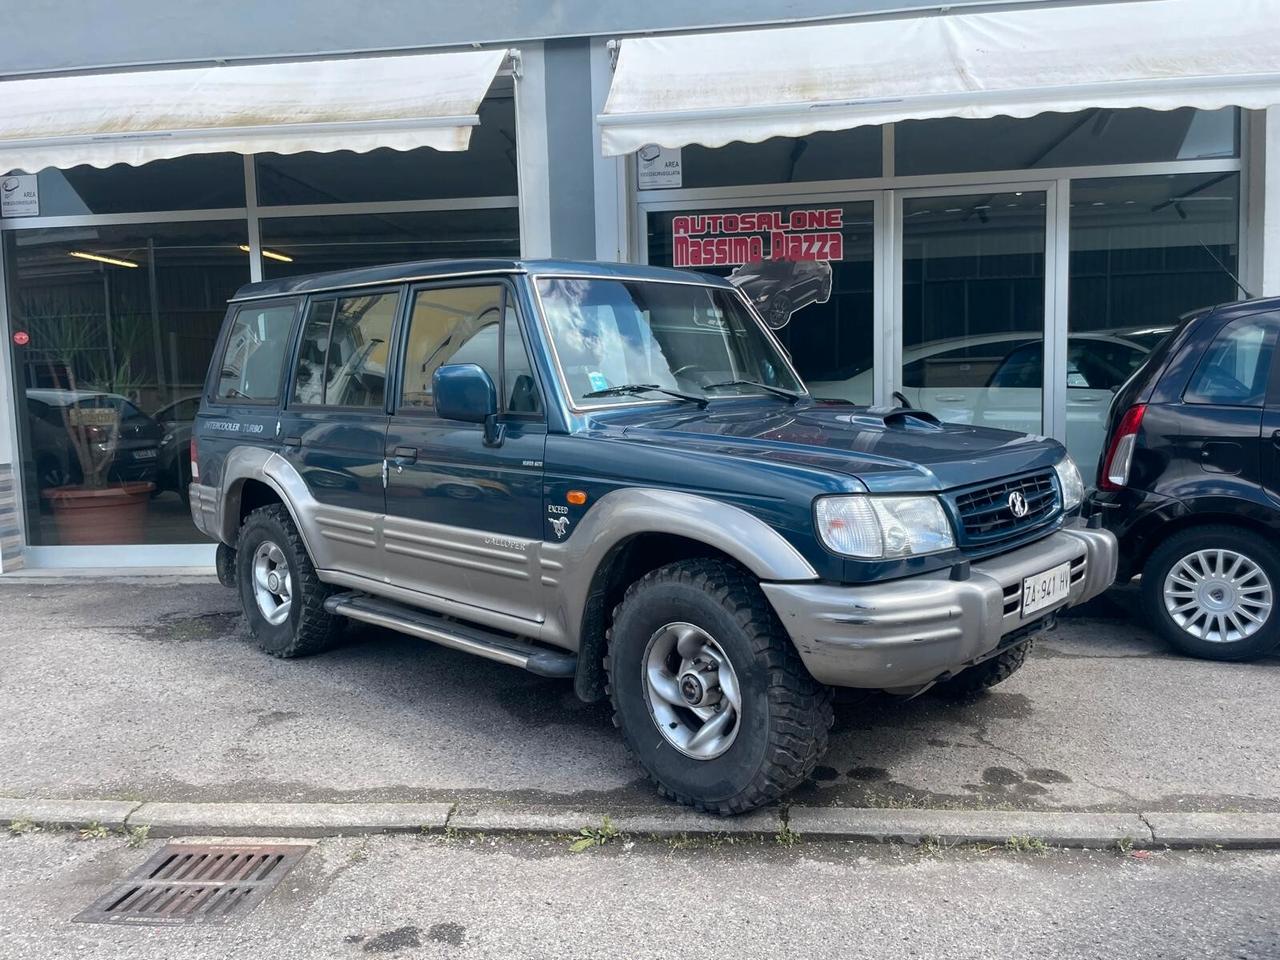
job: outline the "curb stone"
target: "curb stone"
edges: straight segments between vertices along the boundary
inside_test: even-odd
[[[149,802],[141,805],[128,818],[129,827],[146,827],[152,837],[170,837],[188,835],[261,836],[307,838],[357,834],[439,832],[444,830],[453,805],[446,803],[179,803]]]
[[[0,824],[7,825],[16,821],[29,821],[34,824],[80,828],[96,823],[113,830],[122,830],[130,814],[140,806],[139,802],[123,801],[64,800],[0,798]]]
[[[777,809],[767,809],[732,818],[725,818],[702,814],[680,807],[612,811],[570,810],[486,806],[459,808],[448,821],[450,831],[477,833],[514,833],[575,834],[584,827],[598,827],[606,814],[618,832],[640,836],[672,837],[682,835],[761,837],[777,835],[783,824]]]
[[[1172,812],[1168,813],[1150,813],[1143,815],[1151,827],[1157,845],[1175,847],[1196,847],[1207,846],[1237,849],[1255,849],[1280,847],[1280,813],[1200,813]]]
[[[1126,838],[1138,847],[1152,845],[1152,832],[1138,813],[1101,813],[912,809],[793,808],[789,817],[789,828],[802,838],[817,837],[850,841],[918,843],[927,836],[949,843],[1004,843],[1014,837],[1036,838],[1054,846],[1079,847],[1109,846]]]
[[[465,833],[566,835],[600,825],[607,814],[619,832],[637,837],[774,837],[783,829],[784,811],[775,807],[732,818],[715,817],[670,805],[615,810],[514,807],[442,803],[190,803],[0,798],[0,827],[19,820],[74,829],[96,823],[113,830],[145,826],[152,837],[266,837],[318,838],[383,833]],[[839,808],[794,806],[785,812],[786,827],[803,840],[920,843],[927,837],[947,843],[1003,843],[1014,837],[1034,838],[1052,846],[1098,849],[1126,840],[1135,847],[1262,849],[1280,848],[1280,813],[1156,813]]]

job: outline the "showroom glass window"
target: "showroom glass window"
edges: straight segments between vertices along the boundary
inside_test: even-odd
[[[727,276],[741,284],[790,354],[800,376],[814,394],[870,403],[872,396],[872,370],[875,351],[873,328],[872,203],[765,204],[649,214],[648,223],[649,263],[674,266]]]
[[[1105,437],[1105,420],[1111,397],[1148,354],[1187,312],[1239,298],[1240,292],[1231,274],[1239,275],[1239,173],[1211,173],[1082,180],[1072,182],[1071,203],[1068,364],[1067,373],[1067,445],[1088,482],[1093,482]]]
[[[57,518],[58,498],[49,493],[63,487],[143,481],[155,485],[140,522],[71,530],[76,543],[186,543],[204,539],[192,525],[184,495],[189,473],[190,422],[175,419],[184,401],[200,395],[229,297],[249,279],[245,222],[230,221],[123,224],[8,231],[3,235],[11,328],[28,334],[26,346],[14,346],[14,369],[25,410],[19,405],[20,458],[25,480],[28,538],[33,545],[58,545],[69,540],[65,517]]]

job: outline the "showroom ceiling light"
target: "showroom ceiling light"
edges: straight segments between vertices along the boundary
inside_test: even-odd
[[[139,263],[132,261],[88,252],[82,251],[70,251],[68,255],[76,258],[98,262],[116,266],[132,268],[139,268]]]
[[[290,256],[263,248],[261,251],[261,255],[266,258],[286,263],[290,263],[294,262],[294,258]],[[240,244],[239,249],[246,253],[250,253],[250,247],[246,244]]]

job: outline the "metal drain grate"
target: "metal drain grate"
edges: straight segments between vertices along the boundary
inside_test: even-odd
[[[310,848],[301,845],[167,844],[128,878],[73,919],[79,922],[157,925],[221,922],[248,912],[264,898]]]

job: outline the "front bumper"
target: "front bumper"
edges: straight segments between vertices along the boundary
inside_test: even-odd
[[[1066,608],[1083,602],[1108,589],[1116,576],[1117,542],[1109,530],[1068,527],[1023,548],[973,564],[967,580],[952,581],[947,571],[883,583],[852,586],[815,583],[765,583],[761,586],[812,675],[821,682],[837,686],[882,689],[908,689],[938,681],[988,656],[1032,626]],[[1072,563],[1069,597],[1062,605],[1024,619],[1021,614],[1022,580],[1065,562]]]

